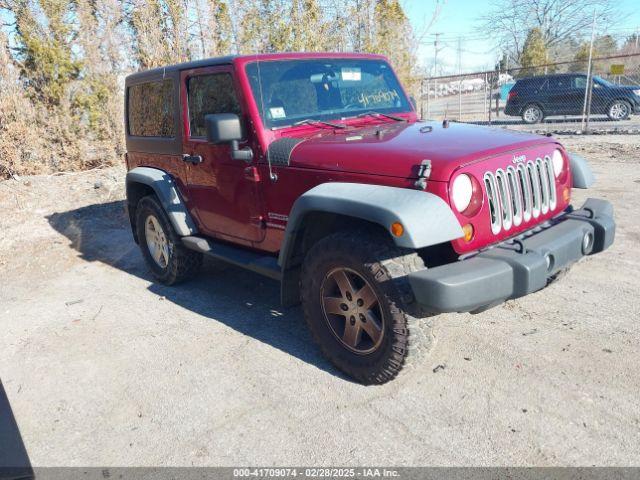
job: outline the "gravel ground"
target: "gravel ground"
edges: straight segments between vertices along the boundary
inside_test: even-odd
[[[238,465],[640,465],[640,362],[638,351],[640,304],[640,225],[640,138],[636,136],[562,137],[563,143],[590,159],[599,182],[591,192],[574,192],[577,204],[589,195],[607,198],[615,204],[618,227],[616,243],[609,251],[579,263],[561,280],[545,290],[479,314],[441,315],[435,322],[436,344],[430,357],[400,379],[380,387],[365,387],[351,382],[330,366],[310,340],[299,310],[279,307],[277,284],[253,274],[210,262],[198,279],[173,289],[153,284],[129,232],[122,199],[124,170],[116,168],[63,176],[31,177],[0,182],[0,313],[0,376],[8,404],[2,411],[0,458],[19,454],[22,442],[32,466],[175,465],[233,466]],[[7,427],[13,416],[19,429]]]

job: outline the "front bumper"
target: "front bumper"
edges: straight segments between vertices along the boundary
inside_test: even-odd
[[[509,299],[520,297],[544,288],[552,277],[584,256],[596,254],[606,249],[614,242],[615,228],[612,205],[607,201],[599,199],[588,199],[581,209],[566,213],[543,226],[535,228],[516,239],[508,241],[466,259],[441,266],[412,273],[408,277],[416,299],[424,308],[433,313],[481,311]]]

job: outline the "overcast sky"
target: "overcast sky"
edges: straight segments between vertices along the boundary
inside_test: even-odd
[[[493,68],[499,55],[490,36],[491,32],[484,33],[478,30],[477,21],[486,11],[488,2],[484,0],[438,0],[441,6],[441,12],[435,24],[430,28],[419,49],[418,54],[420,64],[431,70],[434,59],[434,33],[440,32],[438,54],[438,73],[456,73],[458,54],[458,38],[461,37],[461,66],[463,72],[471,72]],[[640,27],[640,0],[616,0],[623,14],[614,28],[616,37],[631,34]],[[436,0],[404,0],[403,5],[417,33],[424,31],[424,20],[429,19],[436,6]],[[586,31],[587,37],[591,33]]]

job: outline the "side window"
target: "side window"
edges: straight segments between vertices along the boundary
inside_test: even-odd
[[[191,77],[187,80],[188,101],[189,117],[191,137],[206,137],[205,116],[209,114],[222,113],[241,113],[238,101],[233,85],[232,76],[228,73],[218,73],[220,74],[203,75]]]
[[[128,100],[127,104],[128,120],[128,133],[132,136],[157,137],[175,137],[175,132],[173,98],[173,85],[171,79],[134,85],[128,87]]]
[[[576,76],[578,77],[574,77],[573,87],[577,89],[581,89],[582,90],[586,89],[587,81],[586,77],[580,76]]]
[[[521,81],[523,82],[521,89],[531,92],[539,91],[548,88],[548,80],[541,78],[534,78]]]

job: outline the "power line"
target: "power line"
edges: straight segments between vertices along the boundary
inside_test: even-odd
[[[486,35],[487,34],[463,33],[458,34],[449,32],[447,33],[439,33],[439,43],[455,43],[461,38],[463,42],[481,40],[486,40],[488,41],[493,40]],[[613,36],[618,35],[633,34],[639,31],[638,27],[624,27],[626,28],[611,29],[601,32],[602,35],[609,35]],[[430,45],[433,41],[424,40],[418,43]]]

